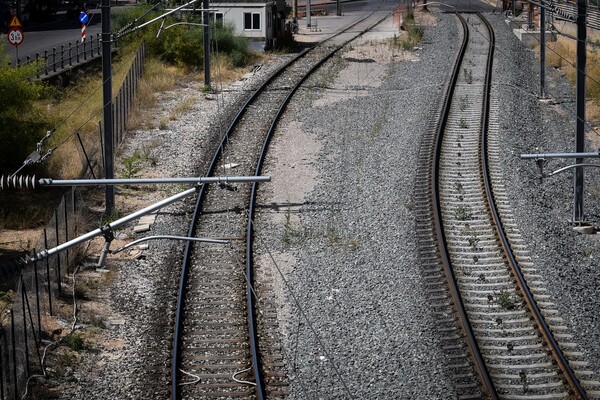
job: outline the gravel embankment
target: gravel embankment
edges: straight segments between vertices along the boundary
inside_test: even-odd
[[[420,139],[431,116],[431,105],[440,96],[458,47],[458,23],[453,15],[438,14],[439,24],[427,28],[423,47],[415,52],[416,60],[363,62],[336,59],[297,94],[272,144],[272,153],[263,171],[274,179],[259,195],[264,208],[257,216],[256,254],[262,270],[272,274],[291,383],[292,399],[343,399],[352,397],[369,399],[452,398],[452,381],[444,370],[444,357],[421,277],[416,245],[412,197]],[[585,346],[595,371],[600,371],[600,298],[594,296],[600,284],[600,271],[595,262],[600,255],[596,238],[577,234],[570,229],[572,183],[570,174],[538,181],[534,163],[517,158],[521,152],[573,150],[574,102],[550,107],[537,101],[537,64],[532,53],[524,49],[498,15],[489,17],[497,30],[496,85],[500,98],[506,177],[517,217],[534,259],[576,341]],[[121,266],[106,293],[113,316],[103,334],[116,346],[101,345],[83,355],[84,369],[71,374],[72,383],[61,397],[67,399],[134,399],[167,398],[170,392],[169,381],[172,326],[179,268],[180,243],[153,244],[142,259],[132,260]],[[206,159],[212,138],[218,137],[219,115],[236,110],[254,78],[225,92],[218,101],[206,100],[196,87],[181,88],[167,95],[156,117],[167,115],[184,97],[198,98],[192,108],[162,131],[136,132],[129,145],[130,152],[151,140],[161,139],[155,153],[159,175],[201,174],[205,167],[189,160]],[[150,234],[185,234],[189,209],[181,205],[166,208],[159,216]],[[596,219],[600,213],[597,206],[598,180],[589,171],[585,214]],[[575,95],[562,78],[554,74],[549,83],[551,95],[569,102]],[[257,72],[256,79],[265,76],[281,59]],[[270,254],[284,274],[290,288],[279,278]],[[565,161],[548,162],[545,172],[554,170]],[[370,42],[354,45],[354,51],[374,46]]]
[[[451,16],[442,16],[438,25],[427,28],[424,47],[415,53],[415,59],[388,64],[379,59],[379,64],[367,63],[369,40],[361,44],[353,43],[353,52],[365,51],[366,57],[348,53],[348,62],[333,61],[323,68],[329,73],[309,82],[292,106],[273,145],[275,155],[264,170],[274,177],[273,188],[266,188],[263,204],[277,204],[279,216],[266,213],[258,218],[262,238],[283,270],[299,305],[295,304],[288,290],[281,288],[286,294],[282,315],[286,315],[283,325],[294,399],[329,398],[355,398],[384,399],[452,397],[452,383],[444,370],[444,357],[421,277],[416,245],[414,217],[411,212],[419,143],[431,114],[431,105],[440,95],[459,46],[457,20]],[[293,191],[303,191],[290,183],[310,174],[314,170],[312,188],[299,196]],[[273,263],[264,256],[264,267],[273,269]],[[265,255],[265,245],[259,244],[256,253]],[[302,149],[307,147],[313,150],[310,155]],[[386,72],[377,75],[378,67]]]
[[[558,71],[549,69],[547,87],[550,96],[561,104],[552,106],[543,104],[537,99],[539,92],[539,63],[532,52],[527,50],[506,27],[502,17],[496,16],[490,18],[495,27],[498,44],[495,61],[495,74],[503,76],[497,87],[501,102],[501,128],[506,182],[520,229],[528,243],[535,264],[569,329],[569,333],[574,334],[574,341],[582,346],[598,378],[600,371],[600,298],[597,294],[600,286],[600,269],[598,265],[600,250],[598,235],[583,235],[572,231],[570,223],[573,213],[573,172],[545,178],[540,182],[538,168],[533,160],[520,160],[520,153],[551,153],[575,151],[574,139],[576,118],[574,88],[570,87]],[[584,212],[591,225],[598,226],[600,190],[600,179],[595,168],[586,169],[585,205]],[[573,163],[573,160],[552,160],[545,164],[543,171],[547,174],[563,166]],[[585,151],[597,151],[599,145],[588,142]],[[598,136],[592,132],[589,137]]]
[[[109,256],[107,267],[114,271],[105,288],[101,288],[99,295],[106,304],[98,313],[98,318],[104,321],[107,329],[97,330],[90,350],[81,352],[79,366],[67,374],[61,399],[165,399],[170,397],[170,376],[173,326],[183,246],[182,242],[152,241],[140,258],[124,261],[115,261],[115,256]],[[150,149],[150,156],[156,165],[145,164],[140,176],[166,177],[185,176],[202,176],[214,151],[216,141],[221,138],[227,120],[239,109],[248,95],[263,79],[280,65],[283,59],[278,59],[247,75],[244,79],[226,87],[217,95],[205,96],[201,91],[202,82],[188,82],[172,91],[160,94],[159,106],[149,116],[157,127],[161,121],[170,120],[166,129],[155,129],[131,132],[122,150],[121,157],[130,156],[136,150]],[[160,211],[150,233],[133,234],[132,227],[116,234],[117,239],[129,236],[140,238],[146,235],[175,235],[186,236],[193,204],[191,199],[164,208]],[[134,211],[183,190],[180,184],[170,188],[154,190],[142,189],[121,199]],[[177,111],[181,104],[185,104],[185,112]],[[171,121],[173,113],[180,115]],[[213,84],[220,85],[215,78]]]

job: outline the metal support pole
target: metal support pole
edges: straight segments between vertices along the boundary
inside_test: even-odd
[[[541,32],[540,41],[540,99],[546,99],[545,82],[545,75],[546,53],[546,41],[545,34],[546,26],[545,11],[544,0],[540,0],[542,5],[539,9],[540,15],[540,34]]]
[[[210,37],[209,14],[209,0],[203,0],[203,25],[204,23],[203,32],[204,56],[204,83],[206,88],[209,89],[211,88],[210,65]]]
[[[293,0],[292,17],[294,24],[297,24],[298,14],[298,0]]]
[[[105,178],[110,179],[114,177],[113,141],[112,100],[111,40],[110,19],[110,0],[102,0],[101,10],[102,32],[102,65],[103,87],[104,146],[104,166]],[[105,193],[105,211],[108,216],[114,212],[115,201],[114,188],[111,186],[106,186]]]
[[[306,0],[306,5],[305,9],[306,11],[307,27],[311,28],[311,0]]]
[[[341,12],[341,7],[340,0],[336,0],[336,16],[340,16],[342,15]]]
[[[586,72],[586,43],[587,37],[586,26],[587,0],[577,0],[578,15],[577,16],[577,47],[576,106],[577,118],[576,131],[575,152],[580,153],[584,153],[585,143],[585,122],[586,84],[585,80]],[[578,223],[583,222],[584,218],[583,198],[584,194],[584,169],[581,167],[577,167],[574,176],[574,203],[573,222]],[[583,163],[583,158],[576,158],[575,164],[579,164]]]

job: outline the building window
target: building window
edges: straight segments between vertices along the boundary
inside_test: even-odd
[[[215,25],[218,27],[223,27],[224,15],[223,13],[215,13]]]
[[[219,12],[215,13],[214,12],[210,12],[209,15],[209,20],[214,23],[216,27],[223,27],[224,18],[224,14]]]
[[[260,13],[244,13],[244,30],[259,30],[261,29],[260,22]]]

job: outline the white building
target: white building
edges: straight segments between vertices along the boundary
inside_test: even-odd
[[[211,12],[211,16],[217,23],[221,22],[233,25],[238,35],[250,38],[250,40],[264,42],[265,49],[269,49],[273,46],[278,33],[284,30],[285,17],[285,9],[286,5],[285,0],[256,0],[258,1],[246,0],[248,1],[238,3],[228,2],[210,2],[210,9],[215,11]]]

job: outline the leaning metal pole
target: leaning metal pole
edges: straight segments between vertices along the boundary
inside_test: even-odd
[[[111,232],[113,229],[132,221],[142,216],[150,213],[193,194],[196,193],[200,186],[196,186],[194,187],[165,199],[134,213],[119,219],[104,226],[80,236],[53,248],[43,250],[27,261],[37,261],[43,259],[72,247],[76,245]]]
[[[587,38],[586,23],[587,4],[586,0],[577,0],[577,45],[576,104],[577,119],[576,128],[575,153],[583,153],[585,148],[585,120],[586,84],[585,80],[586,74],[586,42]],[[584,218],[583,198],[584,194],[584,169],[579,167],[575,169],[574,180],[574,199],[573,222],[578,223],[583,222]],[[575,164],[579,164],[583,163],[583,158],[576,158]]]
[[[102,41],[102,68],[103,92],[104,146],[104,166],[105,178],[110,179],[114,178],[114,155],[112,105],[112,88],[111,45],[110,10],[110,0],[102,0],[101,7]],[[106,186],[105,193],[105,211],[108,215],[112,214],[115,204],[114,188],[111,186]]]

